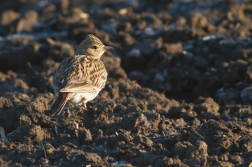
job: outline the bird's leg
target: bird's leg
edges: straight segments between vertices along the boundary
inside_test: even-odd
[[[86,99],[84,97],[82,100],[83,110],[87,110],[86,101]]]
[[[67,106],[65,112],[64,111],[64,115],[66,118],[70,118],[71,117],[71,113],[69,109],[69,106]]]
[[[70,117],[71,114],[69,108],[69,103],[66,103],[65,107],[63,109],[63,115],[66,117]]]
[[[88,109],[87,108],[86,103],[83,103],[84,110]]]

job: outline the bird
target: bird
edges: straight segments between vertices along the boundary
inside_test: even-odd
[[[71,101],[78,105],[83,105],[85,111],[87,109],[86,104],[89,101],[93,100],[105,86],[107,79],[108,74],[104,65],[104,64],[100,59],[104,52],[112,49],[113,47],[109,46],[105,46],[96,36],[92,34],[88,34],[84,40],[80,43],[75,52],[74,55],[63,60],[60,64],[57,70],[56,69],[53,75],[52,84],[56,99],[51,108],[51,115],[59,115],[62,111],[67,101]]]

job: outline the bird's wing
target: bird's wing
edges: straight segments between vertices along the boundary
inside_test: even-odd
[[[68,76],[69,79],[66,85],[61,89],[60,88],[60,92],[75,92],[77,93],[94,92],[94,90],[101,89],[104,87],[107,79],[107,72],[102,61],[89,59],[88,57],[76,57],[76,59],[72,69],[69,73]]]
[[[63,60],[60,64],[58,68],[54,73],[53,79],[52,82],[52,86],[56,94],[58,94],[59,90],[65,87],[66,84],[69,77],[69,74],[72,70],[72,65],[74,61],[74,56],[72,56],[68,58]]]
[[[93,88],[90,84],[86,83],[73,83],[60,90],[60,92],[73,92],[84,93],[91,92],[89,91]]]

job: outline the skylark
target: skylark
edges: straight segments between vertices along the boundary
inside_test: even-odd
[[[86,110],[86,103],[94,99],[105,85],[107,78],[107,72],[103,63],[100,59],[104,52],[108,50],[112,49],[112,47],[104,45],[98,38],[91,34],[88,34],[86,38],[82,41],[75,52],[74,56],[67,58],[61,62],[60,66],[55,72],[52,83],[56,98],[57,98],[52,107],[51,110],[52,115],[56,115],[60,114],[67,101],[70,100],[75,103],[83,105]]]

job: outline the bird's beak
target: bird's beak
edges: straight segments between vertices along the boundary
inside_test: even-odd
[[[105,51],[113,49],[113,47],[109,46],[104,46],[104,49]]]

